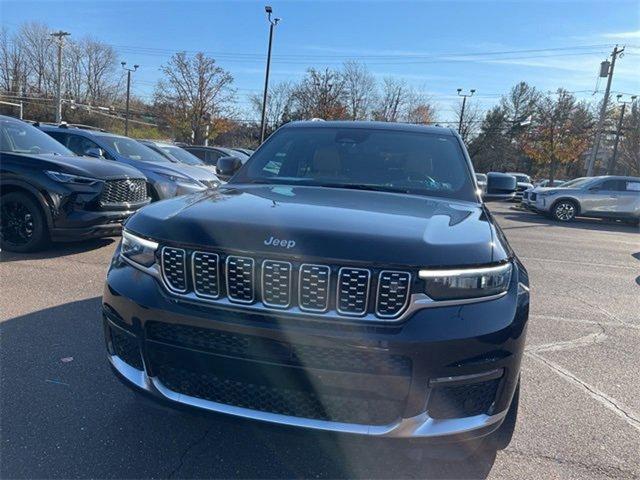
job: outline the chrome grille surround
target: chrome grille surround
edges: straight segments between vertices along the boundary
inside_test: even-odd
[[[226,260],[226,284],[227,296],[231,302],[249,304],[255,302],[255,262],[253,258],[241,256],[229,255]]]
[[[195,294],[202,297],[214,299],[220,298],[221,292],[220,258],[218,254],[214,253],[199,251],[194,251],[191,256],[191,264],[193,287]]]
[[[171,291],[178,293],[185,293],[187,290],[187,280],[186,253],[184,249],[164,246],[161,250],[161,266],[162,276],[166,286]]]
[[[338,272],[336,299],[336,310],[341,314],[351,316],[361,316],[367,313],[371,274],[370,270],[361,268],[345,267],[341,267]]]
[[[385,318],[393,318],[399,315],[404,311],[408,304],[410,295],[412,277],[410,273],[405,271],[400,271],[382,270],[378,276],[378,284],[377,288],[375,312],[378,317]],[[395,293],[397,298],[393,298]],[[393,290],[395,285],[395,292]]]
[[[298,303],[300,310],[308,312],[323,313],[327,311],[329,307],[329,295],[331,271],[330,267],[325,265],[307,264],[302,264],[299,269],[298,296]],[[312,296],[313,288],[316,293]]]
[[[290,262],[271,260],[264,260],[262,263],[262,280],[261,284],[262,290],[262,302],[269,307],[282,308],[287,308],[291,305],[292,289],[292,272],[293,268]]]

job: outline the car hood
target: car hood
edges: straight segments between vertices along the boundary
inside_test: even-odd
[[[131,217],[125,226],[128,230],[164,243],[203,248],[216,248],[274,256],[283,255],[325,262],[329,260],[364,262],[374,265],[457,266],[485,264],[505,258],[505,248],[500,248],[495,229],[481,205],[422,196],[316,187],[226,185],[219,189],[176,198],[150,205]],[[270,239],[284,240],[284,247],[274,245]]]
[[[145,164],[140,166],[140,168],[152,170],[153,172],[168,175],[179,175],[186,176],[195,180],[214,181],[218,180],[215,174],[210,170],[197,166],[193,166],[180,163],[168,163],[140,162]]]
[[[29,157],[31,161],[37,161],[43,170],[52,170],[70,174],[99,179],[128,178],[146,178],[138,169],[131,166],[109,160],[96,159],[92,157],[72,156],[57,155],[51,154],[36,155],[16,154]]]

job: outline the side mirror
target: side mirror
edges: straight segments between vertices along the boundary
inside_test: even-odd
[[[515,196],[517,184],[516,178],[514,176],[506,174],[494,172],[487,173],[487,182],[486,191],[483,195],[483,199],[485,202],[490,201],[507,201],[512,200]]]
[[[95,148],[89,148],[85,150],[84,155],[87,156],[97,158],[104,158],[104,153],[102,149],[93,147]]]
[[[239,170],[242,165],[241,161],[238,157],[230,156],[219,158],[216,165],[216,172],[220,177],[228,178],[232,176]]]

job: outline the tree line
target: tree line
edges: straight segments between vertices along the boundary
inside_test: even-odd
[[[595,135],[596,105],[581,101],[563,88],[551,93],[541,91],[523,81],[512,87],[493,107],[482,114],[474,98],[469,99],[462,115],[461,102],[454,106],[454,115],[460,119],[459,133],[465,141],[477,171],[520,171],[545,178],[570,178],[584,174],[586,157]],[[166,138],[198,144],[213,142],[232,145],[256,146],[260,135],[259,122],[242,117],[261,118],[262,94],[249,95],[250,113],[239,109],[233,75],[205,53],[178,52],[160,67],[160,77],[149,99],[131,98],[132,136]],[[267,104],[267,131],[271,132],[288,121],[314,118],[438,124],[440,115],[432,98],[399,77],[376,78],[363,63],[352,60],[335,69],[309,67],[300,80],[275,83],[269,88]],[[66,40],[63,61],[63,118],[70,123],[85,123],[115,131],[122,131],[124,96],[124,72],[119,66],[120,59],[114,47],[90,37]],[[25,119],[53,121],[56,86],[56,46],[48,26],[37,23],[26,23],[13,33],[6,29],[0,30],[0,101],[23,101]],[[610,104],[596,171],[640,175],[640,105],[637,99],[626,111],[616,166],[612,171],[610,154],[620,110],[615,101]],[[458,122],[445,122],[457,128]],[[4,113],[11,107],[1,106]]]

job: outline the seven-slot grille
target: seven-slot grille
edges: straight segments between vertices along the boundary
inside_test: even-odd
[[[182,249],[167,247],[163,247],[161,255],[162,255],[162,269],[165,281],[171,290],[182,293],[187,291],[186,272],[186,252]]]
[[[329,289],[330,269],[328,266],[304,264],[300,267],[299,280],[299,306],[302,310],[314,312],[323,312],[327,310],[329,305]]]
[[[274,307],[287,308],[291,302],[291,281],[292,265],[288,262],[269,260],[265,260],[262,265],[262,300],[265,305]]]
[[[200,296],[212,298],[216,298],[220,297],[220,282],[219,255],[211,253],[197,251],[192,254],[192,266],[193,284],[195,293]]]
[[[249,304],[261,301],[264,306],[282,309],[297,307],[302,311],[314,313],[328,313],[331,309],[344,316],[364,316],[371,311],[379,318],[396,318],[406,310],[411,292],[412,278],[410,272],[382,270],[373,277],[371,270],[346,266],[342,268],[312,264],[295,264],[285,261],[265,259],[258,262],[250,257],[222,254],[200,251],[187,252],[180,248],[163,247],[161,251],[161,271],[168,289],[176,293],[193,292],[196,296],[212,300],[226,298],[229,302]]]
[[[227,289],[227,295],[231,301],[242,303],[252,303],[254,300],[254,273],[255,263],[253,259],[249,257],[233,256],[228,256],[226,261]]]
[[[105,182],[100,198],[101,205],[115,205],[129,203],[137,203],[144,202],[147,198],[146,181],[143,179],[122,179],[118,180],[109,180]]]
[[[368,269],[348,268],[343,267],[339,270],[338,277],[337,298],[336,300],[338,312],[347,315],[361,315],[366,314],[369,289],[370,273]]]
[[[407,302],[409,297],[411,281],[411,276],[408,272],[390,271],[383,271],[379,273],[378,290],[376,298],[376,314],[381,317],[394,317],[405,308]]]

